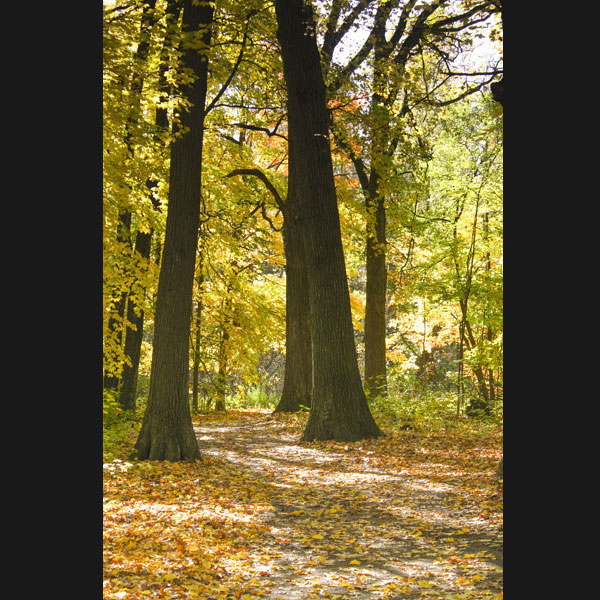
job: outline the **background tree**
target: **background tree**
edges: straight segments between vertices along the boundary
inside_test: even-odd
[[[132,253],[136,252],[132,247],[132,206],[137,189],[133,169],[135,150],[138,140],[137,131],[140,120],[144,82],[150,45],[150,36],[156,20],[154,8],[157,0],[146,0],[143,4],[139,24],[139,39],[136,50],[130,61],[119,60],[120,41],[118,35],[123,33],[122,28],[135,19],[115,19],[117,23],[112,22],[105,10],[104,31],[105,53],[105,89],[111,90],[110,83],[129,88],[126,99],[120,98],[116,105],[124,107],[121,119],[114,119],[122,128],[123,142],[119,151],[107,144],[107,153],[112,152],[124,162],[119,163],[120,170],[115,187],[120,193],[115,196],[117,209],[116,242],[122,249],[122,259],[114,261],[115,275],[118,280],[131,280],[128,263],[133,260]],[[104,354],[108,360],[105,365],[104,388],[114,390],[118,387],[124,363],[128,362],[124,354],[123,345],[127,323],[126,312],[129,286],[117,285],[112,293],[112,298],[108,308],[110,312],[104,339],[106,348]],[[105,92],[105,105],[109,97]],[[126,65],[126,70],[122,69],[122,64]]]
[[[123,367],[121,386],[119,394],[119,402],[123,408],[130,410],[135,408],[138,375],[143,335],[145,306],[147,302],[145,297],[152,280],[150,256],[155,224],[141,222],[135,237],[134,258],[139,265],[139,273],[148,275],[138,279],[128,294],[127,311],[127,323],[124,348],[125,360]],[[158,83],[159,102],[155,109],[155,128],[154,141],[158,148],[158,153],[162,151],[169,124],[165,104],[168,99],[170,87],[166,79],[166,75],[177,31],[177,22],[181,8],[175,1],[168,1],[165,9],[164,26],[165,31],[159,58],[160,62],[159,66]],[[158,182],[155,175],[147,180],[146,184],[152,205],[156,210],[160,210],[161,199],[157,192]]]
[[[262,181],[271,194],[277,207],[281,209],[283,216],[282,236],[285,258],[286,288],[285,294],[286,304],[285,368],[284,368],[282,393],[274,412],[298,412],[302,407],[311,407],[312,382],[312,351],[310,334],[308,286],[305,256],[301,230],[298,224],[299,218],[298,207],[293,204],[294,194],[290,203],[290,194],[284,201],[272,183],[259,168],[235,169],[227,176],[242,175],[251,175]]]
[[[369,133],[361,142],[348,139],[348,131],[357,130],[355,125],[348,130],[349,118],[336,128],[334,119],[333,133],[354,163],[365,199],[366,227],[366,265],[367,277],[365,323],[365,388],[370,396],[386,394],[386,288],[387,276],[386,253],[386,204],[393,189],[403,185],[394,173],[393,156],[406,137],[415,135],[413,110],[420,104],[434,105],[437,101],[433,93],[453,76],[450,67],[455,57],[467,45],[465,33],[487,20],[496,7],[490,2],[475,5],[444,2],[418,3],[393,0],[375,5],[369,1],[358,1],[346,7],[340,2],[333,2],[329,10],[322,15],[323,42],[321,52],[328,76],[328,95],[339,103],[356,96],[357,89],[368,101],[358,131]],[[360,19],[368,32],[362,44],[344,62],[335,61],[334,56],[349,32]],[[480,81],[461,92],[457,98],[465,97],[484,86],[487,81]],[[424,89],[418,85],[417,70],[422,70],[423,80],[428,82]],[[425,65],[429,63],[438,66],[425,74]],[[421,138],[418,151],[426,151]],[[441,75],[445,78],[439,83],[432,79]],[[487,76],[495,75],[493,69]]]

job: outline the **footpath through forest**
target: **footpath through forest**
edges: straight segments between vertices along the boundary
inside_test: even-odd
[[[450,431],[437,432],[413,431],[388,432],[386,438],[350,443],[299,443],[303,415],[271,417],[267,412],[237,411],[202,416],[195,422],[203,463],[130,463],[118,460],[105,465],[105,598],[196,598],[200,600],[303,599],[330,598],[432,600],[502,599],[502,491],[493,474],[500,452],[500,435],[457,436]]]

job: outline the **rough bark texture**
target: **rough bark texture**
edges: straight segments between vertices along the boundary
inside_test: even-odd
[[[288,202],[284,217],[284,244],[286,260],[286,357],[282,395],[274,412],[298,412],[302,406],[311,407],[312,367],[312,358],[309,313],[308,285],[303,243],[300,230],[297,223],[297,215],[290,206],[290,196],[288,193]]]
[[[204,112],[207,82],[207,57],[195,49],[185,48],[183,62],[196,76],[195,81],[181,91],[192,107],[181,111],[181,123],[188,131],[174,141],[172,146],[169,185],[169,202],[164,246],[157,295],[149,401],[135,448],[138,459],[177,461],[199,459],[200,455],[192,425],[188,394],[189,337],[192,305],[193,282],[199,223]],[[191,0],[186,0],[183,5],[183,26],[186,31],[202,31],[202,41],[209,45],[213,8],[205,4],[194,6]]]
[[[299,203],[299,225],[302,230],[307,266],[312,346],[313,380],[312,408],[302,438],[307,441],[333,439],[339,441],[349,441],[382,435],[371,415],[361,383],[353,334],[349,297],[334,181],[329,138],[329,123],[322,75],[311,7],[300,0],[277,0],[275,4],[288,99],[288,126],[290,154],[294,158],[289,170],[294,169]]]

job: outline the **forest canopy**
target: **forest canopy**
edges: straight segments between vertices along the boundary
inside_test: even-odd
[[[356,431],[313,430],[315,437],[373,437],[381,432],[370,416],[439,412],[444,415],[501,417],[503,402],[502,323],[502,105],[492,92],[502,81],[502,7],[500,2],[331,0],[310,2],[130,0],[103,1],[103,359],[105,416],[109,419],[124,411],[160,412],[152,403],[172,396],[182,411],[176,429],[186,428],[187,413],[250,406],[319,415],[330,410],[320,398],[340,394],[339,416],[351,405],[349,419],[365,423]],[[305,58],[286,50],[295,31],[295,6],[307,45]],[[343,391],[327,380],[327,373],[347,382]],[[328,322],[340,323],[327,333]]]

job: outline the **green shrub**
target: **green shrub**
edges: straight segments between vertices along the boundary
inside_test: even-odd
[[[275,408],[279,400],[279,399],[274,393],[269,393],[261,386],[256,386],[258,387],[249,388],[245,394],[239,393],[227,397],[226,402],[226,407],[235,408]]]

